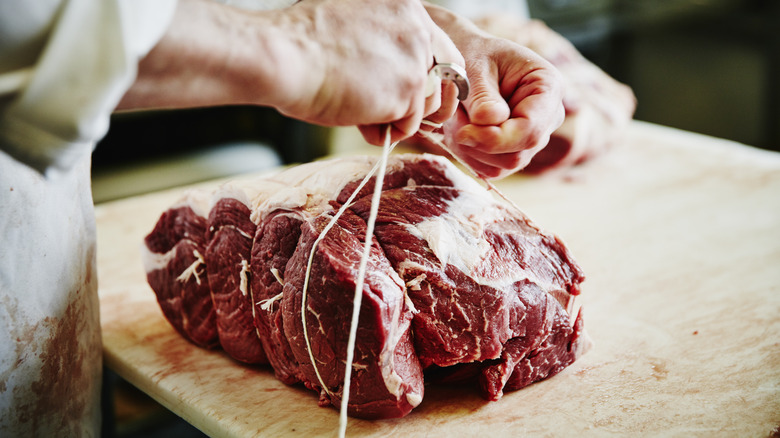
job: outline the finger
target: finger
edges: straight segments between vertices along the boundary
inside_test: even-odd
[[[525,156],[522,152],[515,153],[493,154],[485,153],[478,150],[473,150],[468,153],[472,158],[486,165],[492,166],[501,169],[514,170],[522,168],[530,162],[530,158]]]
[[[510,153],[492,153],[484,152],[480,150],[472,148],[464,148],[463,154],[468,156],[477,161],[486,165],[509,171],[517,171],[528,165],[533,157],[545,146],[540,145],[534,148]]]
[[[492,179],[502,178],[516,172],[515,170],[506,169],[502,167],[493,165],[477,159],[470,151],[465,151],[457,146],[451,148],[453,153],[457,155],[462,162],[478,175],[485,178]]]
[[[433,25],[431,46],[436,63],[444,63],[455,64],[465,69],[465,61],[463,56],[449,36],[431,20],[432,27]],[[438,105],[431,111],[426,111],[425,115],[427,119],[435,123],[442,123],[454,115],[459,103],[457,88],[451,81],[440,81],[441,85],[438,89],[439,99]]]
[[[559,72],[542,58],[529,61],[534,67],[518,81],[508,100],[511,110],[511,116],[518,129],[522,130],[527,137],[525,147],[529,148],[542,141],[547,141],[554,130],[558,128],[563,122],[565,117],[565,110],[563,102],[564,92],[563,79]]]
[[[447,63],[456,64],[465,68],[466,64],[463,56],[446,32],[433,22],[433,20],[429,18],[431,27],[431,48],[433,52],[432,55],[434,56],[437,63]]]
[[[368,143],[372,145],[379,146],[383,145],[384,141],[384,134],[387,129],[381,129],[383,125],[379,124],[375,124],[371,125],[359,125],[358,128],[364,139]]]
[[[510,108],[498,89],[499,79],[499,72],[496,64],[486,59],[478,58],[466,68],[470,82],[470,91],[469,98],[463,103],[472,123],[480,125],[497,125],[510,118]]]
[[[557,75],[552,74],[548,75],[544,74],[536,79],[532,79],[517,89],[509,99],[512,118],[525,118],[534,121],[543,130],[547,129],[551,132],[559,127],[563,120],[565,113],[563,102],[563,85],[556,79]]]
[[[438,111],[442,104],[442,89],[440,77],[432,79],[433,83],[428,85],[432,85],[431,93],[426,97],[425,101],[425,105],[423,114],[426,118],[430,115]],[[431,77],[435,77],[437,75],[429,75],[429,81]]]
[[[512,118],[497,126],[483,126],[468,124],[462,127],[455,136],[455,141],[459,144],[489,153],[499,154],[504,153],[511,153],[534,149],[544,145],[548,142],[553,129],[549,123],[527,118]],[[559,124],[553,124],[556,128]]]
[[[384,145],[387,133],[387,127],[390,126],[390,141],[395,142],[403,140],[412,136],[419,130],[421,119],[416,115],[403,118],[389,124],[385,123],[379,124],[359,125],[358,128],[367,143],[378,146]]]
[[[457,99],[458,89],[456,85],[449,81],[443,81],[440,88],[440,105],[436,111],[426,115],[426,120],[427,120],[433,123],[440,124],[448,120],[454,115],[459,103]]]
[[[503,162],[500,159],[497,161],[489,159],[481,155],[474,155],[475,149],[473,148],[458,144],[455,140],[456,135],[460,127],[466,126],[469,122],[468,117],[463,106],[459,106],[456,110],[454,116],[444,123],[444,142],[448,145],[448,149],[472,170],[480,176],[487,178],[500,178],[508,175],[514,172],[504,168],[505,164],[498,166],[494,164]]]

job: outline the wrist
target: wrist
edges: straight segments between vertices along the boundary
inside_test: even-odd
[[[310,83],[303,79],[312,77],[305,71],[306,65],[302,62],[317,54],[306,35],[284,11],[249,12],[214,2],[199,0],[185,0],[179,2],[174,19],[162,39],[139,64],[137,79],[120,102],[119,109],[164,108],[179,108],[220,105],[249,104],[283,108],[295,100]]]
[[[235,62],[239,70],[237,82],[242,84],[247,93],[243,97],[247,99],[246,103],[273,107],[284,113],[291,112],[310,96],[316,95],[322,81],[322,73],[314,66],[321,66],[317,59],[322,55],[311,35],[311,26],[312,20],[307,10],[296,5],[283,10],[265,11],[247,17],[246,34],[249,41],[237,41],[240,48],[240,55]]]

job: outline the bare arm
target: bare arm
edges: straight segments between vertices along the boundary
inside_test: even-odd
[[[441,105],[441,93],[425,98],[425,82],[436,49],[436,56],[462,63],[462,57],[445,33],[437,27],[418,0],[308,0],[279,11],[249,12],[202,0],[181,0],[172,24],[163,39],[140,63],[138,78],[119,104],[119,109],[146,108],[174,108],[234,104],[252,104],[273,107],[291,117],[323,125],[358,125],[369,143],[382,144],[381,126],[393,125],[393,141],[416,133],[422,119],[442,107],[455,108],[455,104]],[[447,95],[444,99],[455,100],[454,96]]]
[[[293,45],[287,39],[279,37],[273,30],[280,26],[274,22],[273,13],[251,14],[213,2],[198,0],[181,0],[172,23],[162,39],[139,64],[137,79],[121,101],[117,109],[182,108],[216,105],[254,103],[273,106],[276,98],[272,93],[280,75],[281,55],[285,44]],[[287,50],[288,62],[295,62],[302,56],[300,47],[291,47]],[[268,32],[262,33],[253,31],[254,26],[265,28]]]

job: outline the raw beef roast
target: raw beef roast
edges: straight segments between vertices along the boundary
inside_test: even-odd
[[[444,159],[433,155],[394,155],[388,164],[363,289],[348,408],[349,415],[365,418],[403,417],[423,400],[424,382],[473,381],[488,400],[498,400],[505,391],[518,389],[558,373],[591,346],[573,302],[585,277],[560,239],[539,229],[522,213],[500,201]],[[369,157],[354,157],[300,165],[269,177],[227,186],[210,195],[209,212],[203,210],[203,194],[188,194],[185,200],[164,213],[146,240],[145,265],[149,281],[165,316],[181,334],[200,346],[211,347],[217,341],[230,356],[247,363],[270,363],[277,378],[288,384],[300,383],[320,393],[321,406],[340,404],[353,298],[370,210],[373,180],[369,180],[326,234],[322,234],[338,210],[347,202],[376,160]]]
[[[209,285],[205,270],[206,232],[208,208],[208,199],[196,192],[192,192],[162,215],[154,229],[145,240],[146,251],[143,256],[148,281],[153,287],[163,314],[177,331],[197,345],[208,348],[219,347],[214,308]]]
[[[214,196],[214,203],[209,214],[206,235],[208,244],[205,254],[205,265],[213,303],[216,314],[216,326],[221,346],[230,356],[240,361],[250,363],[263,363],[267,361],[258,331],[254,325],[254,311],[249,294],[249,263],[256,226],[250,219],[251,212],[244,199],[243,191],[223,189]]]

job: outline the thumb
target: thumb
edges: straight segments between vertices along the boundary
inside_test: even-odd
[[[499,82],[497,66],[493,63],[482,62],[475,65],[471,65],[468,72],[471,90],[468,99],[463,103],[468,114],[470,122],[477,125],[499,125],[509,119],[511,112],[508,104],[500,93],[498,86]]]

